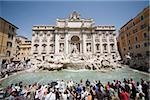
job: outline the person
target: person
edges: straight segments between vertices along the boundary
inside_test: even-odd
[[[84,85],[81,93],[81,99],[83,100],[87,100],[88,93],[85,88]]]
[[[128,94],[122,86],[121,91],[121,93],[119,93],[120,100],[129,100],[129,92]]]
[[[99,100],[103,100],[104,96],[104,95],[101,90],[100,85],[97,92],[96,90],[97,99]]]
[[[62,99],[65,100],[69,100],[69,98],[67,94],[68,94],[66,89],[62,94]]]
[[[58,87],[55,93],[56,97],[56,100],[60,100],[60,93]]]
[[[87,78],[86,82],[86,86],[90,86],[90,82]]]
[[[81,87],[79,83],[76,89],[76,92],[79,94],[81,94],[82,89],[81,88]]]
[[[88,93],[87,100],[92,100],[92,96],[91,93]]]
[[[52,90],[49,86],[48,93],[45,97],[45,100],[56,100],[55,90],[54,89]]]

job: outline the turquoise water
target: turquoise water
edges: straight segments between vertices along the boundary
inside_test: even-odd
[[[77,81],[75,82],[79,82],[82,79],[84,82],[87,79],[92,80],[90,81],[97,80],[101,80],[102,83],[106,83],[107,81],[111,81],[110,82],[115,79],[116,80],[123,80],[125,78],[132,78],[137,81],[140,81],[141,77],[142,78],[146,80],[149,80],[150,77],[148,73],[141,72],[134,70],[131,69],[127,67],[125,68],[117,69],[112,71],[104,72],[98,71],[80,70],[71,70],[53,71],[49,72],[49,71],[36,72],[32,73],[30,72],[22,73],[17,75],[11,76],[1,82],[1,86],[0,87],[5,87],[11,84],[12,83],[20,82],[21,81],[25,84],[31,84],[35,82],[39,82],[40,83],[45,84],[52,81],[57,80],[69,80],[71,79]]]

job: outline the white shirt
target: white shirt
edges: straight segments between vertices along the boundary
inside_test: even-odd
[[[67,94],[62,93],[62,96],[63,100],[67,100]]]
[[[45,100],[56,100],[55,93],[50,92],[50,93],[46,95]]]

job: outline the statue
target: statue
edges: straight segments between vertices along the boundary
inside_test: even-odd
[[[77,20],[79,20],[80,18],[80,14],[75,11],[70,15],[70,17],[68,18],[75,20],[79,19]]]
[[[77,45],[75,44],[73,44],[72,49],[72,53],[76,54],[79,53],[78,48],[77,50]]]
[[[60,46],[60,52],[63,52],[64,50],[64,45],[62,43]]]
[[[87,45],[87,51],[90,52],[91,52],[91,45]]]

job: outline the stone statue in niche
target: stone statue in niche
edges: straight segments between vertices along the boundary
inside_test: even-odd
[[[91,45],[89,43],[87,46],[87,51],[90,52],[91,50]]]
[[[64,50],[64,45],[62,43],[60,46],[60,52],[63,52]]]
[[[77,44],[73,44],[72,47],[72,53],[74,54],[78,54],[79,52],[77,46]]]

